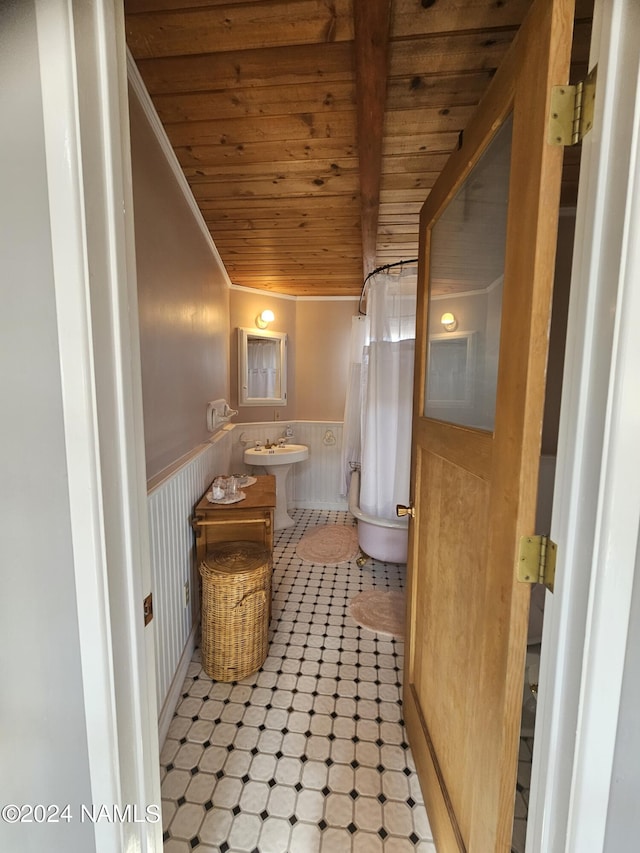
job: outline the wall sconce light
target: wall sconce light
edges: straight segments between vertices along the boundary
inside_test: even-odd
[[[275,316],[272,310],[266,309],[257,316],[255,321],[256,325],[259,329],[266,329],[269,323],[275,321]]]
[[[458,324],[457,320],[454,315],[454,314],[450,312],[445,312],[441,317],[440,322],[444,329],[448,332],[452,332],[457,328]]]

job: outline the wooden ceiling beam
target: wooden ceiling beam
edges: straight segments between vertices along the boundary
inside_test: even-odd
[[[391,21],[391,0],[353,0],[356,90],[357,133],[360,176],[362,234],[363,279],[375,268],[377,223],[379,201],[386,91],[389,57],[389,37]]]

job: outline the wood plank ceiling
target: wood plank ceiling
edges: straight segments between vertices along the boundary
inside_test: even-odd
[[[125,0],[127,43],[233,283],[293,295],[358,295],[365,275],[375,267],[417,256],[419,211],[533,0],[149,0]],[[592,0],[577,0],[572,79],[585,74],[588,53]],[[580,150],[569,149],[566,158],[563,194],[568,203],[575,197]]]

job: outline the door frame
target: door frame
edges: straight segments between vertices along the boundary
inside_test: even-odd
[[[89,766],[87,805],[134,809],[128,821],[97,820],[93,826],[96,853],[118,850],[162,851],[162,831],[153,626],[144,627],[143,600],[151,585],[143,426],[124,24],[123,4],[106,0],[35,0],[54,280],[74,568]]]
[[[640,370],[640,347],[637,330],[640,325],[640,252],[631,235],[640,233],[640,90],[637,45],[640,41],[640,11],[635,0],[595,0],[590,66],[599,64],[594,129],[583,141],[553,511],[550,535],[558,544],[558,570],[555,593],[546,598],[526,851],[601,853],[605,848],[609,801],[611,792],[640,519],[640,484],[628,472],[640,470],[640,451],[637,445],[637,377]]]
[[[632,190],[640,191],[640,171],[636,161],[634,174],[627,173],[640,118],[636,81],[616,65],[617,51],[627,57],[627,49],[640,42],[640,27],[632,15],[635,0],[596,0],[592,57],[600,63],[596,114],[604,118],[584,142],[575,244],[585,247],[575,254],[551,536],[560,543],[560,567],[555,596],[547,595],[527,851],[603,850],[634,566],[629,552],[637,544],[640,510],[635,492],[630,495],[628,474],[630,457],[620,455],[630,448],[631,414],[622,392],[626,382],[640,371],[638,341],[632,332],[640,326],[640,304],[630,285],[640,277],[640,258],[623,238],[632,229],[640,233],[640,212]],[[135,426],[128,437],[122,420],[117,436],[120,459],[127,457],[134,473],[120,514],[135,523],[128,529],[126,549],[129,561],[118,578],[108,577],[107,567],[92,550],[102,537],[100,515],[104,510],[72,495],[76,541],[91,552],[97,583],[92,588],[79,571],[79,628],[85,657],[87,712],[106,699],[102,732],[110,732],[107,742],[95,742],[98,732],[89,731],[93,800],[109,802],[118,791],[136,792],[158,803],[151,629],[141,630],[136,614],[148,551],[145,551],[144,447],[141,441],[141,391],[135,357],[138,337],[135,311],[103,357],[125,395],[117,402],[126,422]],[[101,94],[95,86],[96,124],[106,119],[103,141],[109,152],[104,160],[119,172],[120,190],[128,203],[132,197],[126,112],[126,62],[120,9],[113,12],[98,3],[101,27],[98,32],[85,23],[58,54],[74,66],[74,48],[83,36],[93,47],[110,86],[115,85],[120,100],[108,102],[100,112]],[[124,693],[116,697],[109,621],[112,582],[126,592],[129,611],[121,617],[137,642]],[[122,264],[126,257],[126,295],[135,307],[132,223],[111,210],[112,226],[118,234],[113,261]],[[91,325],[86,315],[79,330],[87,335],[79,366],[80,349],[75,350],[77,387],[67,385],[67,404],[86,403],[79,370],[92,364],[90,350],[106,317]],[[99,466],[95,411],[86,410],[81,425],[92,454],[91,477],[123,489],[117,467]],[[111,849],[113,824],[96,824],[96,850]],[[613,111],[627,115],[626,132],[612,138]],[[624,530],[610,508],[624,496],[628,523]],[[98,602],[106,620],[82,618],[81,607]],[[80,477],[81,447],[69,443],[71,461]],[[617,191],[597,194],[605,176],[615,176]],[[590,587],[579,576],[585,549],[589,556]],[[105,526],[123,529],[130,525],[106,511]],[[625,585],[621,591],[612,577],[611,565],[622,567]],[[116,729],[116,712],[127,705],[126,728]],[[599,800],[596,809],[589,794],[589,782],[598,780]],[[569,592],[582,581],[582,589],[589,589],[569,606]],[[70,19],[69,2],[55,2],[56,13]],[[141,830],[141,849],[154,849],[154,840]],[[67,423],[77,437],[79,426],[77,409]],[[61,332],[70,330],[71,317],[61,317]],[[82,524],[90,520],[92,533],[81,537]],[[110,295],[123,297],[113,277]],[[583,545],[579,534],[590,534],[591,547]],[[104,36],[116,41],[115,58]],[[63,85],[74,96],[76,79]],[[82,175],[73,175],[73,186],[78,189]],[[74,235],[74,246],[82,246],[82,235]],[[51,91],[49,106],[60,107]],[[119,756],[117,772],[113,772],[113,755]],[[609,314],[607,309],[616,302],[620,309]],[[602,744],[603,722],[609,735]],[[605,87],[617,100],[604,97]],[[81,280],[79,294],[89,282]],[[127,762],[127,748],[135,748]]]

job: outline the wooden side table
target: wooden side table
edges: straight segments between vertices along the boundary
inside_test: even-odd
[[[232,504],[212,504],[205,495],[196,506],[192,525],[196,535],[197,559],[199,565],[205,557],[207,548],[216,543],[241,540],[258,542],[264,546],[271,555],[273,548],[274,511],[276,502],[275,477],[271,475],[256,476],[257,483],[242,489],[246,496],[245,500]]]

